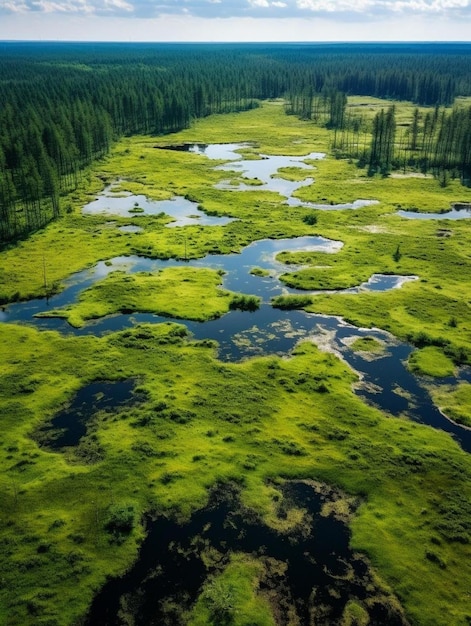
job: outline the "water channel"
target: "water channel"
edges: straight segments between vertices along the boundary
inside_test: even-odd
[[[82,291],[113,271],[150,272],[173,266],[207,267],[224,271],[223,287],[233,291],[260,296],[263,304],[256,312],[233,311],[218,319],[203,323],[175,320],[186,325],[196,339],[214,339],[219,343],[219,359],[235,361],[263,354],[287,355],[300,340],[309,339],[336,352],[354,369],[359,372],[364,384],[358,387],[358,393],[390,415],[406,414],[412,419],[446,431],[456,438],[464,449],[471,452],[471,432],[445,418],[436,407],[419,379],[411,374],[405,364],[413,348],[379,329],[360,329],[347,323],[338,317],[312,314],[301,311],[284,311],[273,308],[269,303],[272,297],[283,294],[310,293],[286,287],[279,279],[280,274],[297,270],[299,266],[282,264],[275,259],[280,251],[320,251],[333,255],[343,247],[343,242],[312,236],[287,239],[257,241],[244,248],[240,254],[212,255],[193,261],[164,260],[133,256],[118,257],[99,263],[93,268],[77,273],[68,279],[62,292],[51,297],[12,304],[0,311],[0,322],[27,322],[42,328],[80,335],[112,332],[140,323],[158,323],[172,320],[157,315],[147,314],[116,315],[98,320],[79,329],[72,329],[64,319],[46,316],[48,312],[72,304]],[[264,187],[292,199],[291,194],[306,181],[291,183],[275,176],[280,167],[310,167],[304,162],[324,158],[323,153],[311,153],[304,157],[263,156],[259,159],[244,159],[236,152],[249,144],[186,144],[166,148],[190,151],[207,158],[232,161],[216,167],[229,171],[235,168],[260,180]],[[364,291],[384,291],[399,287],[416,276],[375,275],[366,282],[341,292],[348,294]],[[115,197],[108,187],[100,200],[108,204],[112,201],[128,208],[137,204],[146,211],[162,212],[162,203],[149,201],[143,196]],[[372,336],[384,344],[387,349],[373,360],[369,356],[353,351],[348,347],[353,337]],[[470,369],[462,368],[455,380],[446,379],[446,383],[471,381]],[[253,275],[250,270],[256,267],[268,271],[268,276]],[[356,208],[372,201],[356,201]]]
[[[169,318],[150,314],[116,315],[100,319],[76,330],[61,318],[47,317],[47,313],[73,303],[82,291],[115,270],[125,270],[129,272],[149,271],[176,266],[209,267],[224,270],[223,286],[229,290],[261,296],[263,305],[255,312],[232,311],[220,318],[203,323],[178,320],[172,320],[185,324],[196,339],[214,339],[219,343],[219,359],[233,361],[264,354],[287,355],[301,339],[309,339],[322,345],[327,344],[363,377],[364,383],[357,392],[391,415],[407,414],[413,419],[444,430],[455,436],[464,448],[471,452],[471,432],[444,418],[416,377],[411,374],[404,364],[413,348],[396,340],[386,332],[376,329],[361,329],[346,323],[339,317],[311,314],[300,311],[283,311],[272,307],[268,302],[272,296],[289,293],[310,293],[285,287],[277,278],[281,272],[296,269],[276,261],[276,253],[283,250],[323,250],[327,253],[333,253],[341,247],[341,243],[318,237],[303,237],[287,240],[264,240],[248,245],[241,254],[211,255],[194,261],[162,260],[134,256],[113,258],[71,277],[62,292],[53,296],[9,305],[0,314],[0,321],[32,323],[41,328],[80,335],[113,332],[140,323],[155,323],[173,321]],[[388,348],[373,361],[365,355],[352,351],[348,346],[352,337],[374,336]],[[408,277],[375,275],[368,281],[355,290],[385,290],[399,287]],[[265,277],[252,275],[249,270],[255,266],[268,270],[271,274]],[[463,369],[455,381],[471,380],[470,371]]]

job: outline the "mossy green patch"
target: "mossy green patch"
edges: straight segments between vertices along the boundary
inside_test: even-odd
[[[205,321],[219,317],[228,312],[236,295],[219,288],[222,278],[218,271],[203,268],[183,267],[171,267],[152,273],[139,273],[130,275],[122,271],[113,272],[106,278],[81,293],[78,303],[63,309],[48,311],[46,317],[64,317],[73,326],[82,327],[87,321],[118,313],[147,312],[170,317],[201,321]]]
[[[433,346],[428,346],[412,353],[409,358],[408,363],[409,367],[414,373],[437,377],[453,376],[455,374],[456,366],[450,358],[444,355],[442,351],[438,348]]]
[[[385,348],[384,344],[373,337],[369,336],[361,337],[356,339],[349,345],[350,349],[356,352],[365,352],[375,354],[381,354]]]
[[[253,267],[250,271],[250,274],[257,276],[264,277],[266,277],[270,275],[270,271],[262,268],[257,267]]]
[[[258,591],[260,580],[264,570],[262,563],[246,555],[233,554],[230,562],[221,574],[207,583],[187,623],[191,626],[206,626],[222,624],[232,624],[236,626],[251,624],[255,626],[274,626],[276,622],[271,615],[268,600],[263,598]]]
[[[367,553],[379,576],[396,592],[412,624],[465,626],[469,621],[471,461],[449,435],[406,420],[387,417],[352,393],[356,375],[332,354],[323,353],[310,343],[299,345],[290,358],[263,357],[232,365],[217,361],[213,342],[193,342],[181,324],[144,325],[102,337],[61,335],[5,323],[0,326],[0,419],[1,425],[0,620],[11,625],[67,625],[81,621],[95,593],[108,578],[129,570],[145,531],[140,522],[148,511],[166,512],[184,519],[207,503],[209,489],[217,482],[233,481],[240,485],[242,500],[268,522],[274,520],[279,494],[277,485],[287,478],[318,480],[341,488],[362,502],[351,522],[353,548]],[[435,352],[421,353],[422,362],[438,350],[456,362],[467,362],[471,351],[470,222],[408,221],[395,214],[398,208],[441,211],[457,200],[469,201],[471,191],[453,181],[443,189],[432,178],[370,178],[352,163],[331,158],[316,162],[315,183],[298,191],[299,198],[325,204],[375,198],[380,203],[356,210],[316,211],[311,224],[304,220],[310,208],[288,206],[280,196],[257,188],[241,193],[213,187],[228,175],[205,156],[155,148],[167,143],[252,141],[245,154],[300,154],[328,150],[331,132],[285,114],[281,103],[270,103],[247,113],[207,118],[172,137],[128,137],[117,143],[112,153],[85,174],[81,188],[70,197],[72,213],[0,254],[0,296],[3,302],[51,293],[74,272],[116,256],[192,259],[214,253],[236,252],[254,240],[317,234],[345,242],[339,254],[309,253],[280,255],[280,260],[309,266],[285,276],[286,283],[310,290],[358,285],[375,273],[417,275],[420,279],[386,293],[322,294],[279,302],[313,311],[339,315],[358,325],[380,327]],[[91,289],[66,313],[77,325],[96,315],[108,315],[123,309],[155,311],[194,319],[224,313],[233,297],[220,292],[218,274],[186,267],[158,274],[112,275]],[[100,457],[90,460],[42,448],[33,436],[89,382],[134,379],[146,402],[95,415],[81,445],[100,446]],[[167,228],[169,216],[136,216],[143,231],[136,235],[118,231],[130,218],[80,215],[83,204],[119,176],[121,188],[159,200],[178,194],[193,198],[209,212],[239,218],[226,226]],[[257,624],[273,623],[268,606],[256,593],[260,562],[236,554],[221,579],[233,588],[236,605]],[[457,418],[469,412],[469,385],[433,397]],[[351,605],[344,617],[346,623],[363,620],[362,607]],[[204,619],[208,606],[200,597],[191,619]],[[127,532],[109,532],[112,521]]]
[[[454,421],[471,429],[471,384],[467,383],[461,383],[457,386],[440,386],[431,388],[431,393],[435,403],[439,406],[442,412],[448,417]]]
[[[3,428],[2,479],[2,618],[13,624],[36,624],[47,619],[68,625],[85,613],[94,591],[109,576],[125,571],[136,555],[143,528],[136,522],[146,510],[178,510],[183,517],[206,503],[208,488],[217,481],[234,480],[242,487],[242,500],[269,520],[275,507],[273,482],[286,478],[310,478],[334,484],[365,501],[352,521],[354,548],[368,553],[379,573],[396,590],[408,613],[417,623],[426,624],[451,614],[455,624],[465,624],[467,612],[466,591],[470,531],[466,499],[471,502],[470,459],[447,435],[413,423],[387,418],[355,396],[350,387],[356,376],[332,354],[319,352],[310,342],[299,346],[290,360],[269,357],[228,365],[214,359],[213,346],[186,340],[184,328],[173,323],[143,326],[102,337],[67,337],[15,326],[0,325],[2,364],[0,404]],[[88,381],[135,378],[147,401],[126,409],[97,416],[93,430],[85,438],[95,437],[103,451],[102,459],[92,464],[69,464],[67,454],[41,449],[31,436],[35,429],[49,419]],[[254,595],[254,577],[237,574],[234,592],[245,610],[263,613],[265,604]],[[133,521],[117,539],[108,529],[111,516],[132,511]],[[443,568],[427,556],[427,550],[447,566]]]

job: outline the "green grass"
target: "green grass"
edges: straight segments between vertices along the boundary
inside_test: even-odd
[[[430,346],[413,352],[409,358],[408,364],[410,369],[415,373],[421,375],[426,375],[436,377],[443,377],[452,376],[456,373],[456,368],[453,362],[449,357],[445,356],[441,350],[436,347]]]
[[[355,352],[365,352],[375,354],[380,354],[384,352],[384,344],[373,337],[367,336],[358,338],[348,346]]]
[[[243,626],[249,624],[260,626],[275,626],[275,622],[271,615],[268,600],[263,598],[257,593],[261,576],[264,570],[262,563],[246,555],[234,554],[229,564],[219,576],[207,583],[188,621],[188,626],[208,626],[228,623],[234,626]]]
[[[312,343],[300,344],[289,358],[263,357],[232,365],[217,361],[213,341],[194,342],[180,324],[145,325],[101,337],[65,335],[4,323],[0,327],[0,447],[0,580],[0,621],[11,625],[68,626],[82,619],[96,591],[110,577],[127,571],[136,557],[144,532],[140,522],[145,512],[165,512],[184,519],[207,503],[209,488],[221,481],[234,481],[241,487],[243,503],[274,527],[281,494],[278,484],[287,478],[311,479],[336,486],[361,504],[351,522],[353,549],[366,553],[378,577],[395,592],[413,626],[469,624],[471,460],[447,434],[403,419],[387,417],[353,394],[356,375],[333,354],[320,352]],[[306,290],[341,288],[361,283],[377,272],[420,276],[419,280],[387,293],[301,295],[300,299],[281,298],[281,304],[306,307],[309,311],[341,315],[357,325],[383,328],[422,347],[411,360],[423,373],[450,372],[451,363],[466,361],[471,351],[470,224],[465,222],[421,222],[402,219],[394,214],[399,207],[438,211],[470,197],[471,191],[453,182],[444,190],[431,178],[370,178],[352,163],[331,158],[316,162],[315,183],[298,191],[301,197],[314,202],[349,202],[358,198],[378,199],[380,203],[357,211],[316,211],[317,223],[305,223],[306,208],[288,207],[278,195],[255,188],[243,193],[213,189],[227,175],[202,156],[154,148],[181,142],[254,142],[243,154],[301,154],[329,150],[330,132],[284,114],[280,103],[269,103],[251,112],[201,119],[191,128],[169,137],[130,137],[117,143],[111,155],[89,170],[80,189],[71,196],[72,213],[0,254],[0,297],[3,302],[47,294],[73,273],[115,256],[136,254],[156,258],[198,258],[207,254],[235,252],[256,239],[320,235],[345,242],[339,253],[282,253],[281,261],[304,265],[283,280]],[[128,308],[203,320],[226,312],[235,296],[219,289],[220,276],[214,272],[186,267],[149,274],[113,274],[84,293],[78,303],[62,313],[75,325]],[[55,453],[39,445],[34,435],[89,382],[134,379],[146,402],[95,416],[83,445],[99,445],[102,455],[86,462],[73,449]],[[166,228],[167,216],[135,216],[144,231],[136,235],[118,231],[130,218],[80,215],[81,206],[103,188],[103,180],[125,179],[120,188],[159,199],[188,194],[211,213],[239,218],[225,227]],[[233,554],[226,569],[214,580],[231,591],[235,623],[273,624],[269,606],[257,591],[263,565],[255,556]],[[436,393],[436,403],[457,420],[469,413],[469,384]],[[210,608],[203,592],[189,617],[193,624],[207,623]],[[342,619],[346,625],[365,622],[364,606],[350,603]],[[130,530],[115,542],[108,523],[124,518]],[[352,349],[377,349],[366,338]],[[299,519],[293,510],[283,524],[293,527]]]
[[[431,392],[433,400],[445,415],[454,421],[471,429],[471,384],[467,383],[460,383],[457,387],[445,386],[432,387]]]
[[[108,277],[80,293],[78,304],[71,305],[64,309],[51,310],[42,315],[48,317],[64,317],[72,326],[81,327],[88,321],[119,313],[142,312],[177,318],[200,321],[207,321],[221,316],[229,311],[236,295],[219,288],[222,278],[219,272],[205,268],[179,267],[170,267],[156,272],[140,273],[130,275],[123,271],[112,272]]]
[[[13,624],[39,623],[47,616],[67,625],[84,612],[94,590],[109,575],[125,571],[135,556],[142,529],[137,524],[122,543],[111,542],[106,526],[111,505],[134,508],[137,520],[145,511],[177,508],[183,516],[206,503],[208,487],[221,480],[234,480],[243,486],[243,501],[267,519],[273,517],[274,491],[268,482],[285,477],[314,479],[331,483],[364,500],[352,524],[354,549],[366,551],[381,576],[392,586],[417,624],[427,624],[451,610],[455,624],[465,624],[467,556],[469,552],[469,516],[462,498],[469,498],[471,464],[467,455],[445,434],[405,421],[388,419],[355,396],[350,388],[355,376],[332,354],[321,353],[311,344],[302,344],[291,359],[262,358],[235,365],[217,363],[210,345],[188,343],[176,325],[143,326],[99,339],[66,337],[13,326],[1,326],[3,375],[1,411],[3,424],[2,489],[2,535],[6,541],[2,568],[4,616]],[[56,412],[80,385],[109,377],[120,379],[135,377],[149,401],[114,414],[97,416],[94,431],[104,452],[102,461],[88,465],[38,447],[30,434]],[[424,552],[431,550],[447,564],[445,570],[431,562]]]

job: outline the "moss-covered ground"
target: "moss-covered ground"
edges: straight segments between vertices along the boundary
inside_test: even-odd
[[[436,386],[431,388],[431,393],[434,401],[447,416],[454,421],[471,429],[471,384],[463,382],[456,386]]]
[[[64,317],[72,326],[81,327],[88,321],[123,312],[147,312],[169,317],[200,321],[208,321],[228,312],[234,300],[235,294],[219,288],[222,278],[218,271],[202,268],[171,267],[153,272],[142,272],[130,275],[123,271],[113,272],[106,278],[81,293],[77,304],[70,305],[66,308],[48,311],[47,317]]]
[[[66,335],[17,324],[0,324],[0,511],[0,621],[10,626],[79,624],[99,587],[111,576],[124,573],[135,559],[145,531],[140,522],[145,512],[167,512],[182,520],[207,503],[208,489],[221,480],[240,484],[244,503],[274,526],[281,496],[278,485],[285,478],[313,479],[339,488],[361,502],[351,522],[353,548],[366,554],[379,578],[395,592],[412,625],[464,625],[470,622],[469,583],[471,576],[471,459],[448,435],[405,419],[388,417],[356,396],[351,388],[357,376],[333,354],[321,352],[311,343],[301,343],[289,358],[261,357],[233,365],[219,362],[212,342],[193,342],[182,326],[171,323],[141,326],[100,337]],[[0,294],[4,302],[41,295],[59,286],[73,272],[118,255],[189,258],[238,250],[255,239],[319,234],[345,243],[336,256],[319,253],[283,254],[283,259],[309,266],[285,277],[287,282],[311,290],[359,285],[375,272],[417,275],[420,279],[387,293],[323,294],[304,299],[307,310],[339,314],[360,325],[380,327],[436,351],[416,358],[423,372],[430,357],[465,362],[471,352],[470,222],[413,221],[394,215],[399,207],[438,211],[459,200],[470,200],[471,192],[454,181],[443,189],[431,178],[370,178],[353,164],[331,158],[313,163],[315,183],[298,191],[306,201],[350,202],[358,198],[375,199],[380,203],[359,210],[316,211],[317,223],[309,226],[303,219],[312,209],[287,206],[279,195],[256,189],[235,193],[212,187],[228,175],[203,156],[154,148],[164,144],[251,141],[250,153],[297,154],[329,150],[329,131],[284,115],[280,102],[245,113],[203,119],[190,129],[170,137],[130,137],[118,143],[111,154],[87,173],[81,189],[68,199],[73,210],[58,221],[0,254]],[[174,313],[172,298],[183,308],[194,282],[191,267],[149,276],[114,274],[94,286],[68,314],[74,324],[126,308]],[[81,206],[115,178],[123,178],[122,187],[157,199],[186,194],[211,212],[239,219],[223,227],[166,228],[166,216],[132,218],[144,231],[125,234],[117,228],[131,218],[80,215]],[[134,379],[145,402],[94,415],[78,450],[53,450],[38,442],[37,431],[71,401],[77,391],[92,381]],[[211,584],[231,587],[240,622],[271,626],[275,619],[256,586],[259,565],[255,556],[234,554],[227,568]],[[210,296],[201,304],[202,270],[195,270],[194,293],[181,317],[213,316],[224,312],[231,296],[218,293],[219,275],[209,272],[202,290]],[[438,405],[460,413],[470,404],[466,385],[436,399]],[[193,611],[191,624],[205,624],[209,581]],[[365,607],[353,601],[348,610],[349,623],[369,623]]]

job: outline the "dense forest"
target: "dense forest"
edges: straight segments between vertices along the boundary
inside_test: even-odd
[[[141,133],[163,134],[188,127],[194,118],[252,108],[262,99],[284,97],[288,101],[287,112],[320,122],[337,130],[333,147],[369,165],[371,173],[387,174],[393,167],[412,166],[436,173],[443,185],[451,175],[467,183],[471,172],[471,108],[439,109],[452,104],[457,96],[471,95],[470,48],[463,44],[431,45],[309,45],[295,44],[275,45],[77,44],[3,43],[0,48],[0,241],[5,242],[34,231],[68,208],[61,205],[61,195],[75,187],[85,166],[104,154],[119,136]],[[393,110],[379,113],[370,129],[360,117],[345,116],[346,96],[351,94],[376,96],[396,100],[408,100],[431,109],[427,115],[414,117],[414,124],[397,139]],[[371,143],[360,142],[360,134],[373,132]]]

